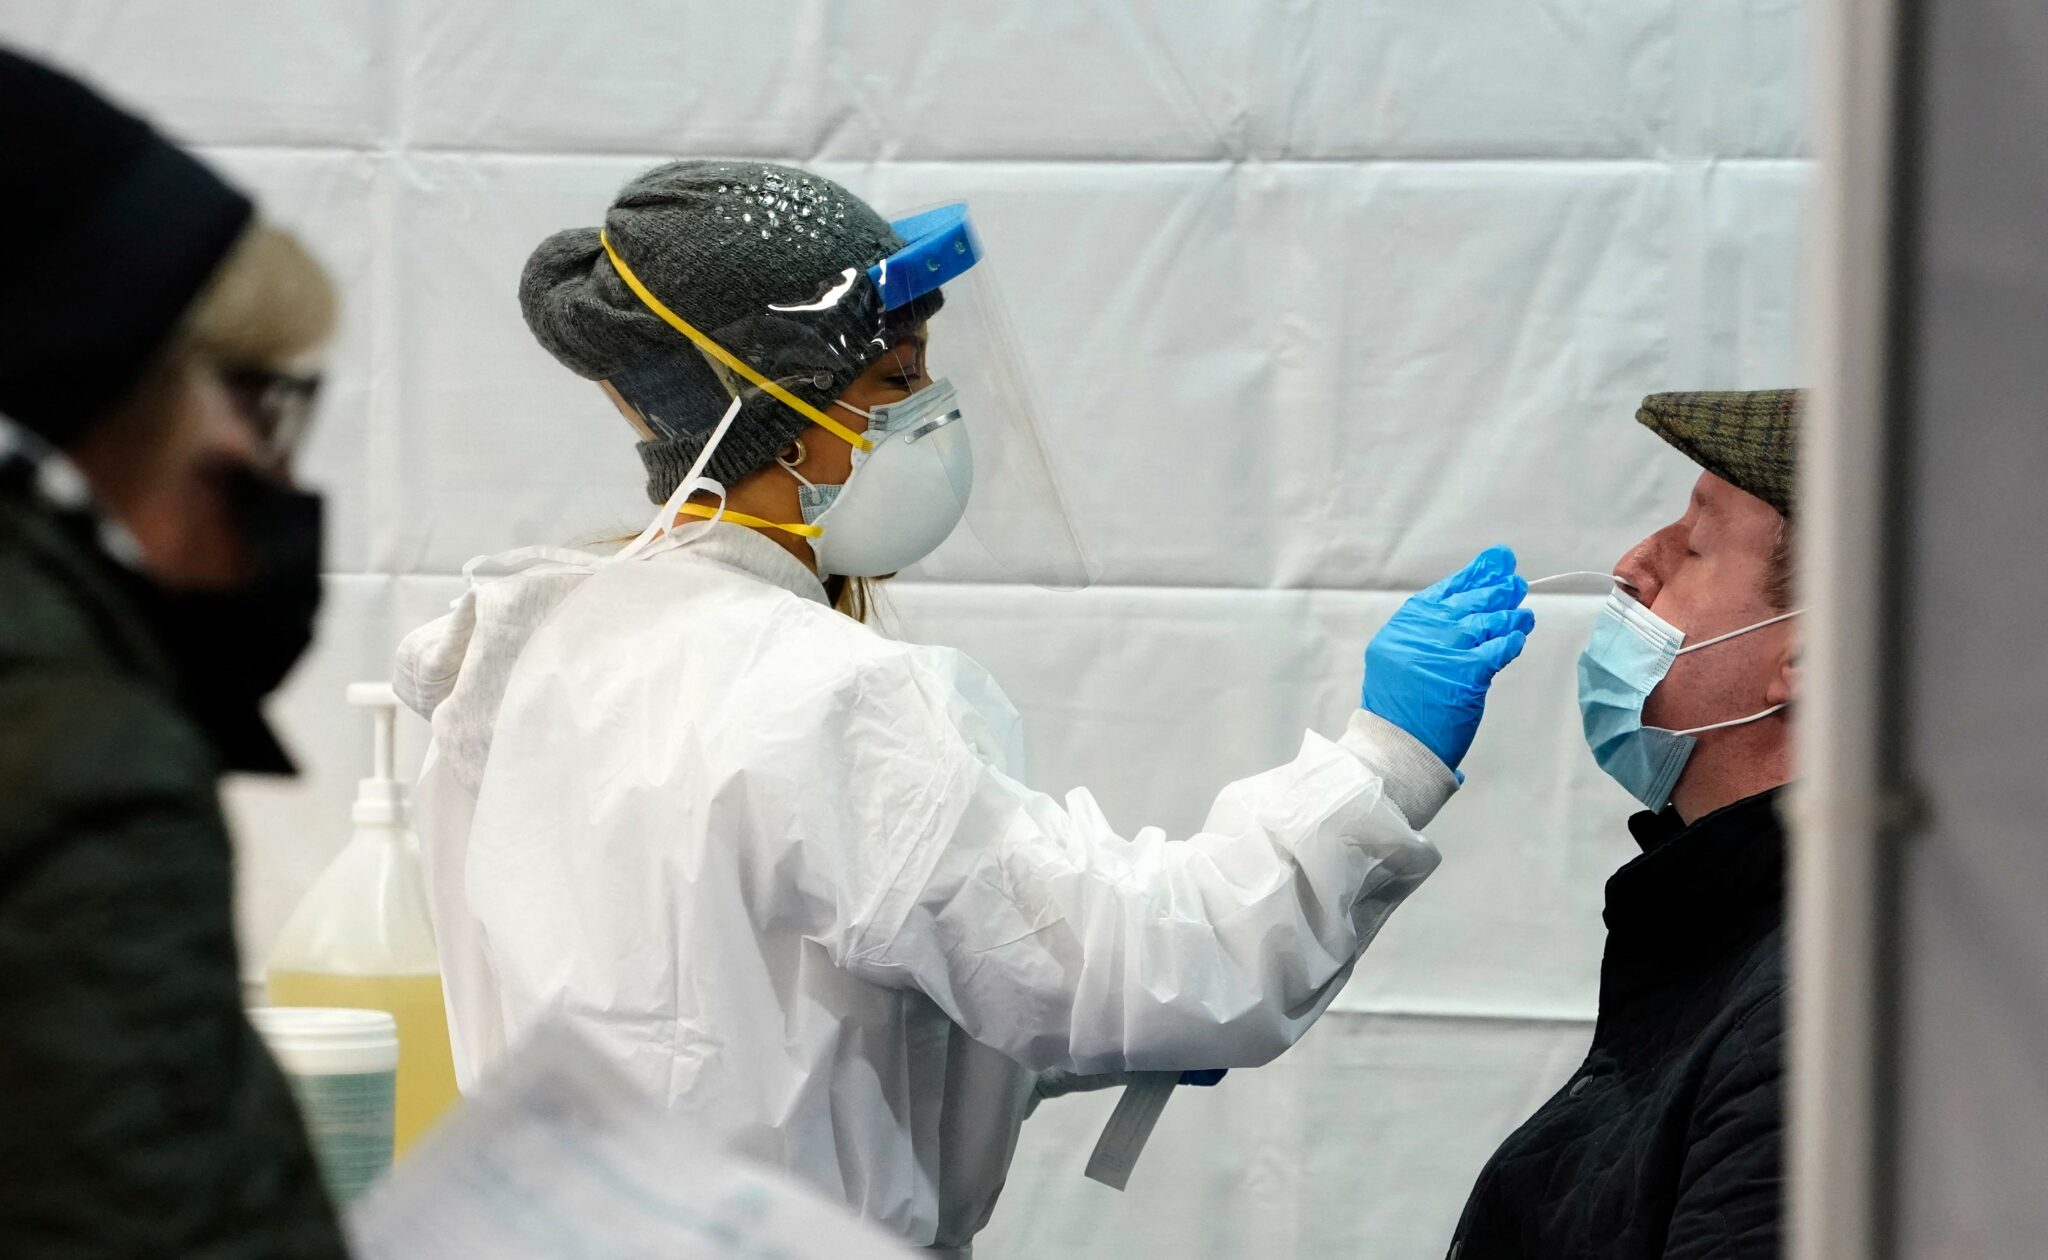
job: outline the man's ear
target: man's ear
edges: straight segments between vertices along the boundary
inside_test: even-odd
[[[1801,649],[1797,633],[1789,636],[1777,663],[1777,667],[1766,692],[1766,702],[1773,705],[1787,705],[1796,703],[1800,699]]]

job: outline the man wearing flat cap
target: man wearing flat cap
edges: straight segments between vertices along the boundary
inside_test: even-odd
[[[1628,823],[1643,852],[1607,882],[1599,1015],[1589,1056],[1560,1090],[1498,1148],[1472,1191],[1450,1253],[1455,1260],[1595,1256],[1611,1259],[1777,1257],[1781,1238],[1784,850],[1778,797],[1792,776],[1790,720],[1797,679],[1790,562],[1799,391],[1653,394],[1636,419],[1703,468],[1681,517],[1632,547],[1616,565],[1616,588],[1579,663],[1580,701],[1587,742],[1597,762],[1646,807]]]

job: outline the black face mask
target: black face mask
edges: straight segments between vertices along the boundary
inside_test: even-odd
[[[261,700],[279,685],[310,644],[321,594],[323,500],[242,465],[223,472],[223,491],[249,563],[247,578],[234,588],[173,590],[137,573],[126,584],[145,622],[172,662],[184,706],[210,736],[228,770],[289,775],[296,769],[261,714]]]

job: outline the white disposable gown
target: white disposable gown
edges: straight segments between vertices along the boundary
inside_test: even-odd
[[[416,803],[461,1078],[468,1086],[505,1046],[545,1019],[562,1019],[695,1126],[808,1181],[914,1244],[962,1248],[990,1215],[1039,1074],[1259,1066],[1288,1048],[1323,1011],[1384,919],[1440,862],[1419,831],[1456,786],[1445,766],[1401,730],[1361,712],[1339,742],[1309,733],[1293,762],[1223,789],[1198,835],[1118,834],[1085,790],[1058,801],[1019,782],[1019,717],[986,672],[954,650],[896,642],[830,610],[818,579],[771,540],[723,522],[684,546],[609,565],[571,553],[513,553],[400,650],[399,691],[434,727]]]

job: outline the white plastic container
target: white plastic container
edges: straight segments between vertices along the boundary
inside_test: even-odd
[[[302,1115],[322,1177],[335,1203],[346,1206],[361,1194],[392,1165],[399,1049],[396,1021],[383,1011],[300,1007],[263,1007],[250,1010],[250,1019],[287,1078]]]
[[[307,893],[287,923],[268,961],[265,998],[273,1006],[375,1009],[388,1012],[396,1021],[400,1057],[397,1082],[396,1152],[401,1156],[458,1097],[437,958],[416,838],[407,827],[403,786],[395,779],[393,746],[397,699],[388,683],[357,683],[348,688],[349,703],[372,710],[374,721],[372,775],[361,781],[353,811],[353,837]]]

